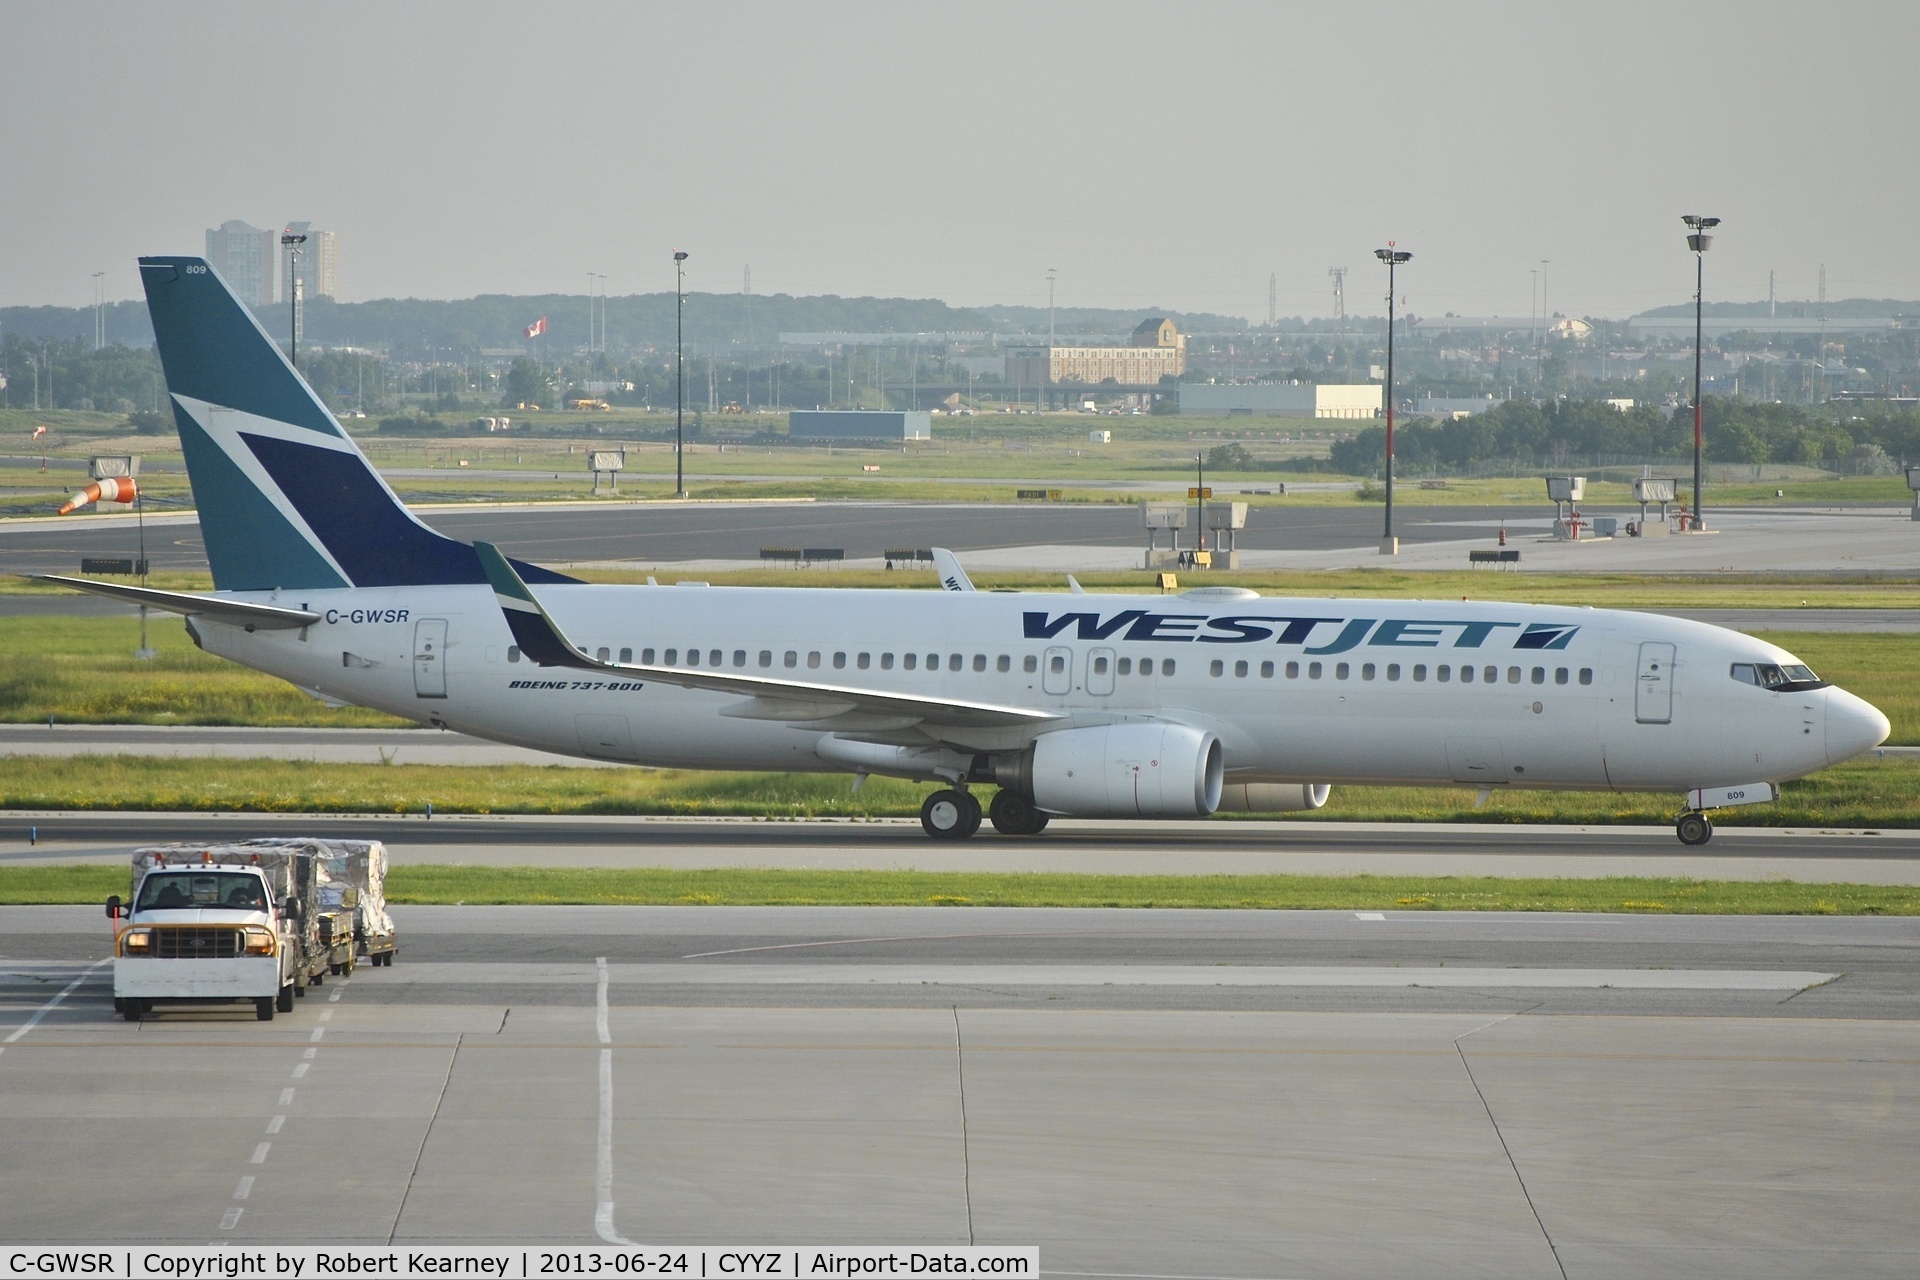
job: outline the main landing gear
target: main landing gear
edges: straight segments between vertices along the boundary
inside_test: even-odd
[[[1705,815],[1699,812],[1688,812],[1681,815],[1676,821],[1675,827],[1677,837],[1684,845],[1693,846],[1705,845],[1711,838],[1713,831],[1712,824]]]
[[[921,824],[928,835],[939,840],[961,840],[973,836],[980,827],[982,815],[980,804],[969,792],[955,788],[937,791],[927,797],[921,808]],[[1049,823],[1049,815],[1041,811],[1027,798],[1004,788],[993,797],[988,814],[995,829],[1005,835],[1031,836],[1039,834]]]

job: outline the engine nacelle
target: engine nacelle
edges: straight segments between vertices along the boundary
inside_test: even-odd
[[[1222,812],[1278,813],[1316,810],[1324,806],[1330,794],[1330,786],[1322,784],[1228,783],[1224,786],[1218,808]]]
[[[1205,816],[1213,812],[1220,802],[1224,759],[1219,739],[1211,732],[1176,724],[1134,723],[1055,731],[1036,738],[1030,762],[1031,796],[1038,807],[1048,813],[1081,817],[1171,818]]]

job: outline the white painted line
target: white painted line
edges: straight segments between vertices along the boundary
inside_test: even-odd
[[[1384,921],[1386,917],[1384,913],[1376,912],[1355,912],[1355,919],[1362,921]]]
[[[60,991],[36,1010],[26,1022],[9,1034],[1,1044],[9,1045],[18,1041],[33,1029],[95,971],[104,965],[111,963],[111,957],[96,962],[85,969]]]
[[[336,991],[329,996],[329,1002],[338,1002],[341,998],[343,993],[339,991]]]
[[[303,1077],[309,1069],[311,1064],[307,1062],[300,1062],[293,1070],[292,1077],[297,1079]]]
[[[324,1011],[320,1015],[320,1020],[324,1022],[328,1021],[333,1016],[334,1010],[329,1009]]]
[[[250,1159],[251,1164],[264,1164],[272,1143],[263,1142],[257,1145]]]
[[[245,1209],[238,1207],[230,1207],[223,1213],[220,1224],[221,1230],[233,1230],[238,1224]]]
[[[282,1129],[287,1118],[285,1115],[275,1115],[269,1121],[265,1131],[269,1135],[278,1134]]]
[[[248,1199],[255,1182],[254,1176],[248,1175],[240,1178],[233,1196],[234,1199]]]
[[[325,1027],[316,1027],[312,1032],[309,1039],[314,1042],[318,1042],[324,1037]]]
[[[293,1088],[287,1088],[282,1091],[279,1101],[279,1105],[283,1106],[291,1106],[296,1092]]]
[[[317,1049],[309,1048],[303,1051],[302,1058],[310,1062],[317,1057]]]
[[[612,1049],[602,1048],[599,1055],[599,1106],[596,1179],[597,1201],[595,1220],[596,1232],[604,1242],[627,1246],[632,1242],[619,1234],[614,1225],[613,1178]],[[596,959],[596,1029],[599,1042],[603,1045],[611,1045],[608,1002],[609,971],[606,957]]]

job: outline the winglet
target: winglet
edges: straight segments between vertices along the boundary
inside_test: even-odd
[[[522,652],[537,665],[593,668],[594,663],[568,640],[540,605],[508,560],[495,545],[483,541],[474,543],[474,547],[508,624]]]
[[[939,579],[943,590],[958,592],[974,592],[976,589],[952,550],[935,546],[931,552]]]

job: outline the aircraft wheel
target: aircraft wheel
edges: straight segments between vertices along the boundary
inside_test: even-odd
[[[1702,814],[1694,812],[1682,815],[1676,822],[1676,834],[1682,843],[1689,846],[1704,846],[1711,838],[1713,829],[1709,820]]]
[[[279,1013],[289,1013],[293,1012],[296,989],[291,983],[281,988],[275,1001],[275,1007]]]
[[[966,792],[949,789],[934,792],[922,803],[921,816],[923,828],[931,838],[946,840],[961,840],[972,836],[978,829],[981,818],[981,811],[977,800]]]
[[[996,794],[989,807],[989,817],[996,830],[1005,835],[1030,836],[1039,834],[1049,822],[1049,816],[1038,809],[1032,802],[1012,791],[1002,790]]]

